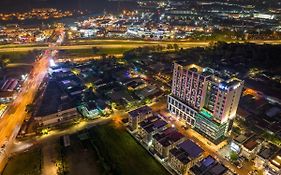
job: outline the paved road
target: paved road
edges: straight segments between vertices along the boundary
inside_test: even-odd
[[[27,105],[31,103],[32,103],[38,88],[46,74],[46,72],[48,65],[48,56],[46,53],[39,61],[34,63],[34,67],[32,71],[32,75],[23,85],[22,90],[18,95],[16,99],[10,106],[8,110],[0,121],[0,126],[1,130],[0,135],[0,145],[3,145],[7,140],[9,141],[6,145],[6,149],[7,155],[9,152],[9,144],[12,143],[18,132],[22,124],[24,119],[26,116],[25,110]]]
[[[104,48],[135,48],[145,46],[153,46],[158,45],[167,46],[167,44],[177,44],[180,46],[178,47],[186,48],[201,47],[205,47],[209,45],[211,41],[200,41],[196,42],[186,41],[177,41],[173,42],[169,41],[170,42],[164,41],[152,41],[130,40],[90,40],[92,41],[85,40],[85,42],[79,42],[75,43],[74,41],[71,45],[61,46],[54,47],[59,50],[84,49],[90,49],[95,46],[97,47]],[[48,49],[48,46],[21,46],[23,47],[16,46],[14,47],[10,46],[6,47],[2,46],[4,47],[0,47],[0,53],[3,52],[19,52],[30,51],[36,49],[40,50],[44,49]],[[263,44],[281,44],[281,40],[255,40],[253,41],[246,41],[250,43]],[[241,43],[245,43],[246,42],[240,41],[237,42]],[[89,42],[91,43],[87,43],[87,41]]]
[[[9,155],[11,146],[14,141],[26,116],[25,110],[27,105],[32,103],[34,99],[38,89],[41,83],[46,75],[49,65],[49,59],[52,55],[52,51],[46,50],[40,59],[33,64],[33,69],[32,69],[29,77],[23,84],[21,91],[17,96],[17,97],[7,110],[4,115],[0,120],[0,130],[1,128],[0,137],[0,145],[5,144],[5,153],[0,154],[0,173],[6,163],[8,155]],[[59,44],[61,43],[56,43]]]
[[[162,42],[154,43],[156,42],[150,43],[137,43],[133,42],[130,44],[123,45],[122,43],[108,44],[105,42],[106,43],[98,44],[87,44],[60,46],[54,47],[55,49],[60,50],[66,50],[85,49],[91,49],[92,47],[96,47],[108,49],[119,48],[126,48],[130,49],[147,46],[154,46],[159,45],[166,46],[167,44]],[[5,48],[0,48],[0,53],[3,52],[22,52],[31,51],[35,49],[40,50],[48,49],[48,46],[36,46],[32,47],[25,47]],[[176,43],[180,46],[179,47],[185,48],[200,47],[204,47],[209,45],[209,43],[207,42],[198,42],[190,43],[192,42],[188,42],[186,43]]]

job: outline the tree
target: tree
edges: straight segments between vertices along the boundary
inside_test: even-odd
[[[10,59],[6,57],[8,56],[4,55],[2,57],[1,55],[0,62],[0,68],[4,69],[7,65],[9,62],[10,64]]]
[[[174,48],[177,52],[179,49],[179,48],[178,44],[174,44]]]
[[[230,159],[233,161],[237,161],[239,156],[238,155],[236,152],[232,151],[231,151],[230,155]]]
[[[173,45],[172,44],[168,44],[167,47],[167,49],[173,49]]]
[[[149,104],[153,102],[152,101],[150,98],[146,98],[145,100],[145,104]]]
[[[92,47],[92,51],[95,55],[96,54],[101,50],[97,47]]]
[[[30,104],[26,105],[25,111],[28,113],[33,113],[35,109],[35,106],[33,104]]]

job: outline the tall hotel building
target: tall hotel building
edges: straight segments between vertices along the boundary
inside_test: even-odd
[[[236,114],[237,109],[243,86],[243,81],[236,78],[232,78],[224,79],[213,70],[209,68],[203,68],[193,64],[191,65],[185,66],[175,63],[174,65],[172,87],[172,91],[168,98],[168,108],[170,113],[182,120],[199,132],[211,140],[216,142],[223,138],[230,129],[234,118]]]

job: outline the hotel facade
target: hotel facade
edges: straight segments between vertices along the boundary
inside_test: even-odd
[[[194,64],[186,66],[183,66],[177,63],[174,63],[172,87],[171,93],[168,97],[168,111],[179,119],[184,121],[188,125],[192,126],[196,130],[211,140],[216,141],[224,137],[231,128],[232,122],[235,117],[244,82],[236,78],[223,78],[219,73],[212,69],[208,68],[203,68]]]

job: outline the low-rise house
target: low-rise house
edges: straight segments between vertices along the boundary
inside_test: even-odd
[[[9,103],[13,101],[16,97],[17,93],[20,89],[20,83],[18,79],[8,79],[8,80],[1,82],[0,83],[0,103]]]
[[[248,160],[252,160],[256,155],[259,151],[261,147],[261,141],[257,139],[255,138],[257,137],[253,137],[251,138],[245,142],[242,146],[242,153],[241,151],[242,156],[246,157]]]
[[[35,120],[38,121],[40,127],[44,128],[49,127],[53,127],[64,123],[68,123],[79,119],[81,116],[78,112],[75,106],[70,108],[66,108],[59,111],[55,113],[50,114],[45,116],[41,116],[35,117]]]
[[[129,119],[129,126],[132,131],[136,130],[138,128],[138,124],[147,118],[153,116],[152,110],[151,108],[147,106],[144,106],[129,112],[128,115],[129,113],[128,121]]]
[[[93,119],[94,118],[100,117],[101,111],[94,101],[90,101],[90,102],[85,103],[78,107],[78,110],[82,115],[84,117]]]
[[[141,90],[136,93],[136,94],[140,99],[144,99],[150,97],[157,96],[155,95],[160,94],[160,90],[155,86],[153,85],[149,85],[147,86]]]
[[[190,140],[188,140],[181,143],[174,148],[170,150],[169,158],[168,160],[170,167],[171,167],[179,174],[186,174],[190,167],[194,165],[195,162],[199,161],[200,157],[201,159],[202,157],[203,150],[196,144]]]
[[[17,79],[9,79],[5,81],[0,87],[0,91],[7,92],[12,92],[18,89],[19,85],[19,80]]]
[[[188,173],[191,175],[233,175],[233,173],[227,168],[222,164],[216,161],[213,157],[209,156],[205,158],[202,161],[195,163],[195,165],[189,169]]]
[[[271,174],[275,174],[274,173],[279,175],[280,173],[281,175],[281,150],[279,150],[271,159],[269,163],[269,167],[270,171],[274,172]]]
[[[173,128],[169,128],[160,133],[155,134],[153,137],[153,147],[157,154],[161,159],[164,159],[168,157],[169,155],[169,151],[175,147],[177,145],[185,140],[185,136],[180,133]]]
[[[255,163],[255,167],[259,169],[265,169],[265,168],[268,164],[270,160],[271,160],[278,150],[279,149],[278,147],[274,145],[269,143],[267,144],[265,143],[262,147],[258,154],[257,155],[254,161]]]
[[[150,117],[141,122],[139,125],[138,133],[141,138],[142,138],[143,142],[150,146],[151,146],[152,142],[152,137],[153,135],[166,129],[168,123],[157,116],[154,116]]]
[[[239,154],[240,152],[241,154],[242,149],[242,145],[248,140],[254,136],[254,134],[252,133],[245,133],[247,134],[243,134],[236,136],[238,137],[233,138],[232,142],[231,143],[231,150]]]

